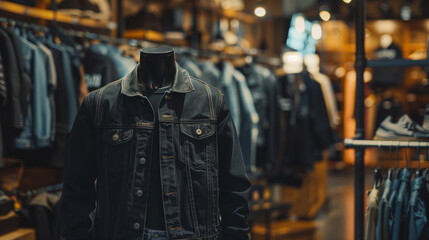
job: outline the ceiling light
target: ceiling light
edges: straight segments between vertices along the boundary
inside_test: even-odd
[[[254,11],[254,14],[258,17],[264,17],[266,15],[266,11],[265,8],[264,8],[260,6],[258,7],[256,7]]]
[[[321,39],[322,35],[322,29],[320,23],[316,22],[314,23],[313,23],[311,31],[311,35],[314,39],[318,40]]]
[[[324,21],[329,21],[329,20],[331,17],[331,15],[329,11],[329,7],[326,5],[322,5],[319,10],[319,14],[320,18]]]
[[[342,1],[348,4],[353,0],[344,0]]]
[[[329,21],[329,20],[331,16],[329,12],[327,11],[321,11],[319,14],[319,15],[323,21]]]
[[[304,16],[300,15],[298,15],[295,19],[295,28],[297,31],[298,32],[303,33],[305,30],[305,24],[306,24]]]

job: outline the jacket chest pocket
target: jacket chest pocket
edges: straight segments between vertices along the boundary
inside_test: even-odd
[[[124,168],[125,164],[129,162],[131,156],[130,151],[131,140],[133,136],[133,129],[105,129],[102,137],[104,144],[104,157],[108,172],[111,173],[116,172]]]
[[[183,147],[183,155],[182,159],[185,163],[190,165],[192,169],[197,169],[201,168],[214,160],[215,156],[215,150],[214,146],[216,126],[214,124],[204,123],[197,123],[193,124],[180,124],[180,128]]]

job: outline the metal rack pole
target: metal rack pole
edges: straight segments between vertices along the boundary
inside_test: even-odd
[[[366,0],[358,0],[356,7],[355,29],[356,33],[356,58],[355,62],[356,76],[356,87],[355,106],[356,128],[356,132],[355,139],[363,139],[364,135],[364,81],[363,76],[366,65],[365,50],[365,21],[366,15],[365,10]],[[355,230],[355,240],[364,240],[364,148],[358,148],[355,152],[355,224],[354,222]]]
[[[344,144],[346,148],[356,148],[361,147],[359,148],[372,147],[391,147],[410,148],[429,148],[429,141],[393,141],[364,140],[348,139],[344,139]]]

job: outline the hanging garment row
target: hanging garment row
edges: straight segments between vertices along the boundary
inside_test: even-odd
[[[103,43],[91,45],[87,51],[78,50],[74,44],[66,44],[55,40],[58,36],[51,31],[41,31],[37,25],[4,25],[0,29],[0,37],[2,44],[0,48],[1,61],[0,68],[0,93],[2,105],[1,111],[0,148],[0,167],[2,163],[2,157],[34,158],[36,156],[45,159],[47,165],[58,167],[63,165],[67,144],[68,135],[80,104],[89,91],[95,89],[119,78],[135,65],[135,61],[120,55],[114,47]],[[34,154],[34,151],[43,150],[38,154]],[[92,75],[95,73],[103,74],[102,76]]]
[[[418,240],[429,239],[429,225],[428,221],[429,213],[429,169],[421,169],[419,161],[419,168],[414,171],[407,167],[402,169],[390,167],[385,177],[382,176],[381,169],[377,168],[374,173],[373,188],[368,192],[367,203],[367,218],[366,235],[365,239],[370,240],[381,240],[390,239],[394,240],[407,239],[413,239]]]

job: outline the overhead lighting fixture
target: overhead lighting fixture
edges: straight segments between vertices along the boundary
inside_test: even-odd
[[[260,6],[258,7],[256,7],[254,11],[254,14],[258,17],[264,17],[266,14],[266,9],[264,7]]]
[[[266,10],[264,2],[264,0],[258,0],[255,7],[254,12],[255,16],[262,18],[263,17],[266,15]]]
[[[303,33],[306,29],[305,30],[306,21],[303,15],[298,15],[295,19],[295,28],[297,31],[298,32]]]
[[[320,18],[324,21],[329,21],[330,17],[331,19],[331,14],[330,14],[328,6],[324,5],[322,6],[321,6],[319,10],[319,14]]]
[[[317,40],[321,39],[322,35],[322,29],[320,23],[316,22],[314,23],[313,23],[311,31],[311,36],[316,40]]]
[[[348,4],[353,0],[344,0],[342,1]]]

